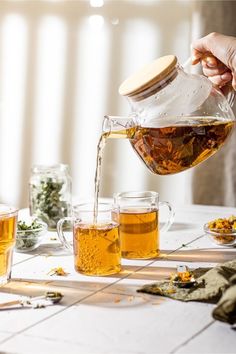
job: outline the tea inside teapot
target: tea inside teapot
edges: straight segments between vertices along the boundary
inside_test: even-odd
[[[105,133],[108,138],[119,138],[126,137],[130,139],[131,145],[151,172],[161,175],[172,174],[180,172],[197,165],[198,164],[214,154],[223,144],[230,133],[234,125],[234,121],[226,121],[210,117],[206,118],[198,117],[194,117],[186,121],[182,120],[174,125],[163,127],[142,127],[138,126],[120,130],[116,130]]]
[[[122,95],[127,96],[132,110],[130,118],[106,116],[103,125],[103,135],[109,138],[128,138],[132,146],[144,163],[153,173],[163,175],[177,173],[197,165],[211,156],[223,145],[233,128],[235,123],[234,115],[230,106],[226,99],[218,89],[214,88],[208,79],[199,75],[190,75],[184,72],[183,68],[179,65],[175,56],[171,55],[157,59],[126,80],[120,87],[119,91]]]

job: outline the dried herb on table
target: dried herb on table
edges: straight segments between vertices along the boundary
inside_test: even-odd
[[[69,214],[69,203],[63,199],[65,185],[65,181],[57,181],[50,177],[46,177],[37,184],[31,184],[31,213],[35,215],[44,221],[50,228],[55,229],[58,221]]]
[[[59,267],[51,269],[49,273],[47,273],[51,276],[53,275],[62,276],[66,276],[70,273],[66,272],[65,271],[62,267]]]

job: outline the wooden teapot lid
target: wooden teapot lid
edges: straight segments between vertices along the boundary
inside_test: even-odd
[[[120,85],[119,89],[119,93],[123,96],[133,96],[140,93],[148,88],[164,79],[174,68],[177,62],[176,56],[172,55],[169,55],[158,58],[138,71],[128,78]]]

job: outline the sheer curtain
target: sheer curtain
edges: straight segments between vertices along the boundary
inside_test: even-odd
[[[47,0],[29,1],[13,1],[1,0],[0,5],[0,202],[12,204],[22,207],[28,206],[28,182],[32,164],[52,164],[61,162],[69,165],[73,181],[73,194],[77,200],[93,196],[96,149],[104,114],[121,115],[128,115],[129,109],[126,100],[118,95],[119,84],[134,71],[143,65],[160,56],[174,52],[181,62],[186,60],[190,53],[192,9],[192,2],[186,1],[117,0],[109,1],[51,1]],[[190,185],[188,172],[174,176],[160,177],[152,175],[141,163],[131,148],[127,140],[108,142],[104,155],[102,174],[101,196],[109,196],[118,191],[141,189],[152,189],[160,192],[161,198],[178,203],[182,203],[190,198],[190,190],[185,186]]]
[[[236,130],[234,130],[233,134],[225,146],[214,156],[202,164],[196,167],[193,171],[193,202],[200,204],[236,206]],[[193,22],[194,28],[198,30],[194,35],[196,38],[207,34],[211,32],[219,32],[228,35],[236,36],[236,23],[235,19],[236,9],[236,1],[197,1],[195,4],[195,22]],[[236,113],[236,108],[234,104],[234,113]]]

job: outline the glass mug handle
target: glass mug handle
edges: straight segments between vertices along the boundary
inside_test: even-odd
[[[175,212],[174,212],[173,208],[169,202],[163,201],[164,202],[159,202],[159,207],[163,207],[164,206],[168,208],[168,219],[160,229],[161,232],[164,233],[162,232],[167,232],[173,223],[174,219]]]
[[[57,233],[60,241],[64,247],[72,253],[73,253],[73,247],[69,241],[66,238],[64,234],[63,228],[63,224],[67,221],[73,222],[76,219],[73,217],[65,217],[61,219],[57,222]]]

